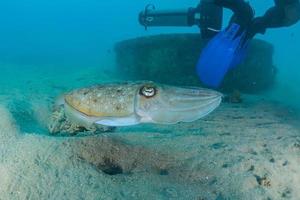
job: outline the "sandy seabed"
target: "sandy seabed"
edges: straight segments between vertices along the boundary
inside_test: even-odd
[[[186,199],[205,200],[240,199],[247,200],[260,199],[264,200],[293,199],[300,199],[300,139],[299,118],[288,109],[259,98],[245,97],[245,102],[241,104],[230,104],[224,103],[212,114],[202,119],[192,123],[183,123],[172,126],[154,125],[143,125],[116,129],[115,132],[83,137],[53,137],[32,132],[22,132],[19,125],[5,105],[0,106],[0,199],[122,199]]]
[[[118,128],[114,132],[84,137],[57,137],[49,136],[43,127],[47,122],[50,106],[56,96],[70,89],[114,80],[113,76],[99,68],[54,68],[12,66],[1,66],[0,91],[0,200],[70,199],[74,200],[85,199],[117,200],[122,199],[138,200],[142,199],[225,200],[277,200],[285,199],[300,200],[300,118],[288,108],[276,103],[263,99],[263,97],[245,96],[243,104],[233,104],[223,103],[215,112],[200,120],[190,123],[183,123],[172,126],[154,125],[146,125]]]

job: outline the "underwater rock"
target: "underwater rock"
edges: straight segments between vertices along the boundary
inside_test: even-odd
[[[151,80],[166,84],[181,85],[201,85],[200,81],[195,72],[195,67],[201,51],[206,42],[197,34],[166,34],[132,39],[120,42],[115,45],[116,59],[118,70],[121,75],[127,79],[136,80]],[[222,91],[231,92],[235,89],[245,93],[255,93],[270,88],[274,83],[276,76],[276,69],[273,64],[272,58],[273,54],[273,46],[265,41],[255,39],[251,42],[248,55],[246,60],[236,68],[229,72],[221,87]]]
[[[234,90],[234,91],[225,96],[224,100],[222,101],[229,103],[242,103],[243,101],[242,96],[241,98],[241,94],[238,90]]]
[[[265,176],[261,177],[257,175],[254,175],[256,179],[258,184],[265,187],[270,187],[271,185],[271,181]]]

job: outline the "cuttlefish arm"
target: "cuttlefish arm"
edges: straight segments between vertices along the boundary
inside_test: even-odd
[[[125,126],[134,125],[142,123],[173,124],[180,122],[190,122],[196,120],[205,116],[219,106],[222,98],[222,94],[212,90],[200,88],[187,88],[156,84],[152,82],[137,83],[117,84],[99,86],[77,90],[65,95],[64,102],[66,115],[71,121],[79,125],[85,126],[89,126],[93,124],[99,124],[109,126]]]

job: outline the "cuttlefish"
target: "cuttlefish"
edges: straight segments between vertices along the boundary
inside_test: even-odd
[[[98,85],[74,90],[64,95],[60,103],[64,108],[65,114],[69,121],[80,126],[87,128],[95,124],[109,126],[128,126],[143,123],[170,124],[175,124],[179,122],[191,122],[201,118],[207,115],[219,106],[222,99],[222,94],[216,91],[208,89],[193,87],[178,87],[156,83],[148,81],[142,82],[120,83]]]

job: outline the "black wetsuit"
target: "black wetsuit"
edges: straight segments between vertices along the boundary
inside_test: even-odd
[[[290,26],[294,24],[300,20],[300,5],[299,0],[274,0],[275,6],[268,9],[264,15],[259,17],[254,17],[254,13],[250,5],[243,0],[212,0],[216,5],[230,9],[234,12],[234,16],[233,16],[232,20],[242,26],[247,32],[247,37],[252,38],[255,34],[260,33],[264,34],[267,28],[276,28]],[[205,1],[210,1],[208,0],[202,0]]]

